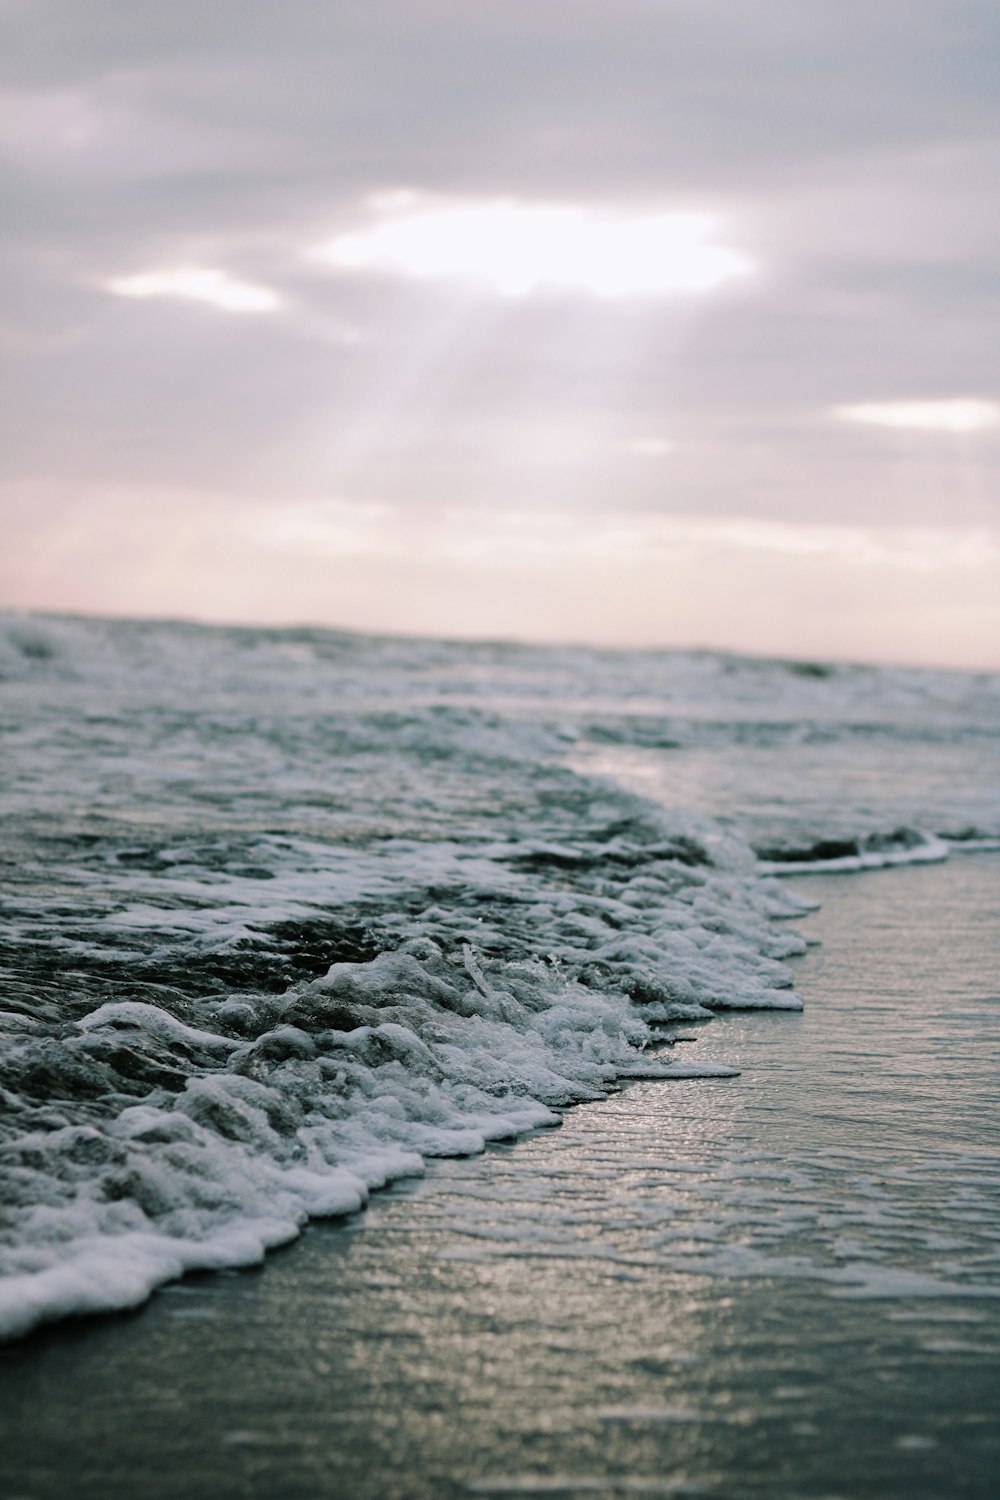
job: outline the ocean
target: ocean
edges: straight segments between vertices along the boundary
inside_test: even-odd
[[[819,1389],[821,1359],[769,1386],[761,1372],[790,1359],[778,1328],[757,1362],[727,1363],[677,1290],[707,1287],[715,1324],[771,1287],[803,1344],[839,1367],[842,1321],[855,1362],[877,1314],[896,1340],[879,1406],[851,1392],[838,1413],[841,1446],[879,1409],[896,1413],[874,1489],[855,1473],[846,1494],[889,1494],[902,1465],[954,1458],[938,1429],[890,1389],[911,1317],[931,1358],[925,1389],[939,1394],[941,1357],[965,1392],[978,1361],[997,1358],[997,1329],[978,1329],[1000,1292],[996,1104],[996,854],[1000,846],[1000,675],[760,659],[708,652],[630,651],[374,638],[330,631],[8,616],[0,624],[0,729],[3,735],[0,1333],[22,1361],[68,1349],[82,1316],[148,1306],[150,1343],[186,1287],[239,1301],[245,1280],[177,1281],[184,1273],[248,1268],[322,1219],[338,1224],[264,1266],[258,1285],[288,1292],[288,1328],[316,1328],[287,1286],[294,1261],[314,1296],[326,1269],[333,1298],[350,1268],[360,1293],[339,1307],[363,1342],[386,1316],[385,1348],[413,1348],[394,1321],[405,1276],[378,1236],[410,1244],[409,1265],[489,1275],[496,1321],[511,1267],[537,1287],[537,1311],[568,1297],[546,1348],[564,1356],[536,1380],[593,1383],[584,1467],[569,1464],[558,1415],[515,1455],[484,1446],[482,1462],[425,1455],[436,1490],[405,1468],[351,1493],[758,1493],[779,1474],[782,1493],[832,1494],[828,1467],[785,1473],[783,1458],[823,1426],[815,1409],[768,1429],[752,1393]],[[965,1462],[971,1481],[913,1493],[987,1495],[997,1456],[980,1446]],[[339,1493],[334,1470],[267,1493]],[[775,1457],[739,1458],[743,1430],[768,1433]],[[256,1439],[232,1419],[228,1454],[254,1456]],[[208,1479],[203,1493],[258,1493],[245,1476],[228,1491]],[[920,953],[919,976],[899,985],[908,953]],[[439,1384],[454,1345],[423,1372]],[[598,1349],[580,1342],[596,1307]],[[948,998],[959,947],[965,977]],[[664,1433],[677,1463],[663,1477]]]

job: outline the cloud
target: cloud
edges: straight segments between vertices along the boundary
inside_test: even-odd
[[[212,491],[109,489],[103,485],[48,494],[33,486],[0,494],[0,509],[12,544],[0,558],[0,589],[14,607],[38,607],[40,590],[59,590],[62,608],[114,613],[183,611],[214,620],[304,621],[366,629],[565,640],[600,638],[604,643],[718,645],[753,650],[995,666],[1000,613],[994,588],[1000,544],[998,528],[777,524],[734,515],[666,517],[609,508],[588,518],[519,507],[480,513],[446,503],[422,516],[360,495],[246,504]]]
[[[675,450],[675,444],[669,440],[659,437],[637,437],[624,440],[622,444],[623,451],[636,457],[645,458],[661,458],[672,454]]]
[[[292,560],[287,530],[318,528],[356,550],[378,526],[367,504],[390,506],[412,549],[434,507],[450,506],[484,536],[488,515],[516,517],[533,557],[564,552],[606,512],[757,526],[669,544],[686,552],[691,591],[710,547],[741,568],[801,571],[864,551],[879,567],[839,566],[838,579],[902,575],[893,558],[927,556],[906,527],[969,537],[994,524],[1000,481],[995,353],[1000,337],[996,179],[1000,166],[1000,10],[979,0],[847,0],[826,6],[783,0],[570,0],[560,7],[531,0],[340,0],[328,7],[311,0],[143,0],[38,0],[11,5],[0,68],[0,169],[5,210],[0,260],[0,353],[15,361],[2,415],[5,475],[82,497],[81,532],[115,484],[140,498],[183,485],[226,497],[227,525],[291,496],[345,497],[335,510],[290,514],[260,543],[239,609],[254,612],[273,550]],[[214,582],[185,552],[157,597],[157,608],[208,608]],[[595,552],[592,579],[564,585],[580,633],[606,634],[605,579]],[[844,534],[817,558],[795,528],[808,524],[897,528],[875,551]],[[628,519],[651,593],[647,638],[657,635],[659,534]],[[353,555],[344,578],[405,627],[400,580],[382,590]],[[525,631],[523,582],[514,563],[489,629]],[[443,629],[463,568],[442,549],[430,591]],[[159,509],[165,534],[196,537],[199,510],[170,497]],[[829,589],[831,640],[855,614]],[[56,531],[63,522],[47,497],[37,517]],[[408,200],[383,196],[400,182],[419,190]],[[331,596],[316,564],[315,607]],[[305,249],[323,241],[332,259],[309,259]]]
[[[1000,403],[990,400],[971,398],[950,398],[941,400],[891,401],[842,406],[834,409],[834,415],[841,420],[890,428],[930,432],[969,433],[1000,427]]]
[[[586,518],[513,510],[469,520],[453,510],[409,542],[411,553],[424,550],[441,551],[460,560],[481,559],[592,558],[634,565],[659,559],[676,563],[686,559],[698,573],[710,571],[724,560],[754,554],[791,562],[812,560],[848,572],[931,575],[949,573],[991,573],[1000,561],[1000,534],[996,529],[787,523],[730,515],[706,517],[695,514],[655,515],[647,512],[597,511]],[[332,545],[340,545],[340,528],[331,526]],[[399,519],[386,531],[398,539]]]
[[[203,303],[227,312],[240,313],[274,312],[281,304],[281,298],[269,288],[234,277],[224,270],[202,267],[178,267],[113,278],[106,283],[106,289],[116,295],[133,299],[168,298]]]
[[[373,219],[361,228],[338,235],[313,253],[336,270],[377,272],[422,280],[451,279],[470,282],[507,297],[522,297],[540,293],[581,293],[600,298],[649,297],[707,292],[729,280],[749,274],[754,265],[748,256],[715,243],[716,221],[709,215],[677,212],[629,213],[588,206],[505,199],[466,199],[422,200],[418,194],[404,193],[373,201]]]

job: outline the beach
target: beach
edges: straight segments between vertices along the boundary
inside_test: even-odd
[[[1000,1466],[993,1397],[1000,1363],[997,1052],[1000,1035],[1000,973],[994,936],[996,855],[892,872],[802,880],[802,892],[824,903],[803,929],[823,941],[796,966],[804,1013],[722,1018],[682,1045],[696,1057],[707,1048],[744,1069],[739,1080],[629,1084],[606,1101],[571,1109],[561,1126],[474,1158],[436,1164],[425,1180],[388,1191],[347,1224],[316,1227],[258,1271],[180,1281],[134,1315],[65,1325],[8,1348],[2,1358],[5,1494],[13,1497],[144,1495],[218,1497],[703,1494],[710,1496],[991,1496]]]
[[[66,618],[5,623],[1,727],[9,770],[3,852],[3,1220],[0,1244],[6,1495],[393,1495],[564,1493],[852,1494],[984,1495],[995,1489],[996,1457],[986,1398],[996,1367],[997,744],[1000,696],[995,676],[669,652],[616,652]]]

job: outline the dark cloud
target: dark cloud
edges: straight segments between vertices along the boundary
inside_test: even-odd
[[[174,131],[177,171],[199,153],[208,172],[241,165],[265,196],[289,173],[294,189],[356,190],[388,177],[437,188],[555,191],[740,191],[862,152],[993,136],[1000,79],[1000,19],[993,5],[962,0],[883,0],[877,7],[848,0],[824,6],[793,0],[621,0],[616,4],[414,4],[409,0],[319,6],[300,0],[278,6],[218,0],[213,5],[40,0],[15,18],[0,81],[7,88],[81,96],[99,136],[91,166],[127,156],[127,141],[100,141],[101,111],[158,141],[150,167],[172,176],[162,149]]]

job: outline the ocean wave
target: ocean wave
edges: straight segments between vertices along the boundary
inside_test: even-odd
[[[665,724],[694,740],[704,723],[727,748],[733,806],[760,803],[760,766],[739,737],[751,704],[779,705],[787,727],[760,751],[781,758],[821,718],[855,772],[868,742],[849,728],[873,703],[902,705],[912,758],[917,704],[936,746],[944,723],[1000,724],[992,679],[738,659],[710,653],[629,652],[381,639],[317,630],[209,629],[185,624],[6,617],[0,624],[0,721],[7,774],[0,896],[4,916],[0,1152],[0,1337],[14,1337],[64,1315],[134,1306],[164,1281],[192,1269],[249,1264],[294,1236],[309,1217],[357,1212],[371,1191],[439,1156],[463,1154],[558,1121],[562,1110],[635,1078],[704,1080],[732,1075],[725,1062],[689,1064],[670,1056],[674,1022],[709,1019],[722,1008],[799,1009],[787,964],[805,945],[782,920],[806,908],[755,856],[745,827],[687,794],[710,765],[698,748],[682,788]],[[770,865],[776,874],[943,857],[949,846],[915,822],[874,828],[870,758],[862,817],[843,792],[837,827],[790,839],[776,816]],[[594,724],[613,725],[617,760],[602,769],[579,759]],[[656,767],[656,786],[627,785],[625,751]],[[992,804],[979,798],[968,830],[988,839]],[[855,843],[836,843],[856,816]]]
[[[814,873],[842,873],[885,868],[899,865],[932,863],[947,859],[950,851],[949,843],[933,834],[917,829],[904,827],[882,832],[873,832],[851,838],[826,838],[797,847],[757,848],[762,870],[766,874],[780,875]]]
[[[376,955],[327,963],[331,943],[319,849],[306,901],[301,881],[242,874],[207,881],[195,906],[190,877],[173,866],[140,872],[126,860],[119,892],[159,881],[160,902],[136,901],[104,913],[45,944],[21,934],[23,968],[63,956],[63,1005],[23,1003],[0,1021],[7,1034],[0,1079],[5,1107],[2,1161],[6,1209],[0,1243],[0,1333],[10,1338],[66,1313],[132,1306],[160,1282],[189,1269],[248,1263],[293,1236],[309,1216],[357,1211],[374,1187],[420,1169],[425,1158],[482,1151],[486,1143],[558,1121],[562,1107],[601,1096],[620,1079],[729,1076],[726,1066],[676,1063],[648,1052],[656,1026],[731,1006],[796,1007],[781,959],[800,949],[793,935],[770,924],[803,908],[779,888],[713,862],[690,827],[672,830],[628,801],[629,832],[593,828],[570,844],[508,839],[474,852],[435,850],[436,894],[425,883],[427,850],[387,852],[395,898],[375,900],[365,860],[353,872],[352,928]],[[280,984],[291,922],[299,955],[313,941],[317,977]],[[95,991],[130,995],[83,1009]],[[339,911],[345,911],[347,875],[335,872]],[[249,987],[256,972],[279,980],[266,991]]]

